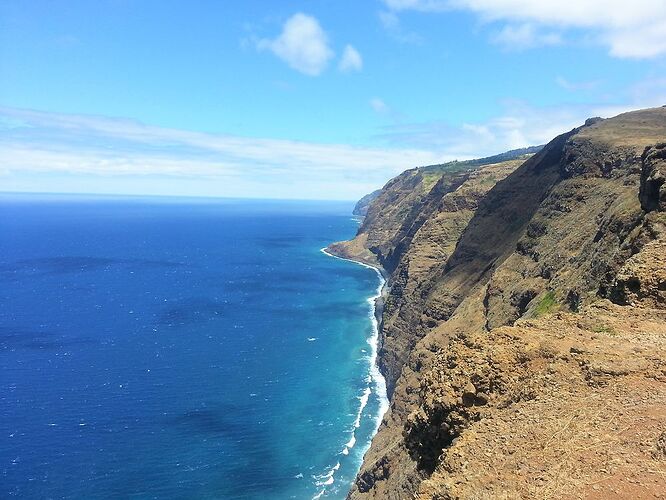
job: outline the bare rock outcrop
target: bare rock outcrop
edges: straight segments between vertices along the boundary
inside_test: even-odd
[[[641,180],[640,199],[642,208],[647,212],[655,210],[666,211],[666,143],[661,143],[651,147],[646,148],[642,156],[643,166],[641,176]]]

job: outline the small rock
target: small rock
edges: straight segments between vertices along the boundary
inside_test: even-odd
[[[488,402],[488,396],[484,393],[479,391],[476,395],[475,403],[478,405],[483,406],[487,404]]]
[[[473,405],[475,401],[476,397],[476,389],[474,385],[470,382],[468,382],[465,387],[463,391],[462,400],[463,405],[468,407]]]

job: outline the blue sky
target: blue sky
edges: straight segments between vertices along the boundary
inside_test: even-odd
[[[609,116],[631,109],[666,104],[666,0],[542,0],[508,0],[204,1],[130,0],[66,1],[3,0],[0,11],[0,190],[338,199],[355,199],[407,168],[451,159],[476,157],[543,142],[595,115]]]

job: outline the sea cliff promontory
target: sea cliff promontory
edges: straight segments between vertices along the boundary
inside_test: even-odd
[[[379,366],[386,379],[391,403],[348,497],[353,498],[658,498],[666,489],[666,106],[627,113],[608,119],[592,119],[539,148],[489,160],[410,169],[387,183],[368,203],[366,213],[355,239],[330,245],[330,252],[383,267],[388,277],[388,290],[380,324]]]

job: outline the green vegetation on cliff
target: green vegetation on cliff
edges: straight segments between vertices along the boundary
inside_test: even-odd
[[[557,303],[555,297],[555,293],[552,291],[548,291],[542,298],[534,310],[534,315],[538,317],[551,312],[557,308]]]

